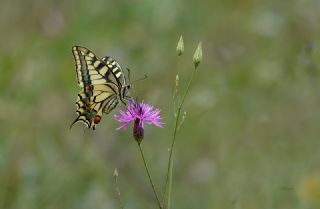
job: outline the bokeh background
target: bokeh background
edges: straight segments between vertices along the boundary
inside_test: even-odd
[[[174,120],[173,113],[172,96],[176,73],[180,76],[179,93],[183,90],[192,71],[192,57],[198,41],[203,42],[203,59],[185,106],[187,117],[179,132],[174,161],[172,208],[192,209],[197,208],[218,209],[231,208],[237,209],[276,208],[286,209],[320,208],[320,110],[320,60],[320,1],[315,0],[269,1],[244,0],[238,1],[225,0],[187,1],[123,0],[66,1],[58,0],[1,0],[0,19],[0,209],[88,209],[119,208],[113,180],[114,167],[118,169],[123,201],[125,209],[157,208],[136,144],[132,138],[131,131],[115,131],[119,124],[112,119],[116,111],[104,117],[96,131],[85,130],[80,123],[69,131],[69,126],[76,116],[75,98],[79,90],[76,82],[74,61],[71,50],[72,45],[81,45],[93,50],[99,57],[110,55],[117,59],[123,68],[130,67],[133,80],[148,75],[146,80],[135,83],[132,95],[161,109],[165,128],[147,127],[143,145],[158,191],[162,193]],[[180,34],[185,38],[185,52],[182,57],[178,57],[175,50]]]

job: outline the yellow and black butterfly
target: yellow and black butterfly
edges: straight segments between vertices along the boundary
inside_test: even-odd
[[[103,113],[109,114],[117,105],[120,101],[125,104],[132,98],[128,95],[128,91],[131,87],[131,85],[126,83],[126,78],[120,66],[113,58],[106,56],[101,59],[97,58],[93,52],[84,47],[74,46],[72,49],[76,64],[76,75],[79,86],[82,88],[78,95],[76,104],[78,117],[75,120],[70,127],[71,127],[76,123],[81,121],[89,128],[95,129],[95,127],[100,121]]]

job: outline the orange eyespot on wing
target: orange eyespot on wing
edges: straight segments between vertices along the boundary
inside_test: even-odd
[[[94,124],[99,124],[101,120],[101,117],[97,115],[94,117],[93,123],[94,121]]]
[[[90,92],[91,91],[93,90],[90,88],[92,86],[86,86],[84,89],[84,91],[86,94]]]

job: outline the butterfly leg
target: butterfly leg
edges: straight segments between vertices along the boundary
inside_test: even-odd
[[[126,101],[121,98],[120,100],[126,107],[127,105]]]

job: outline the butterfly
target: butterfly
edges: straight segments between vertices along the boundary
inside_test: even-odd
[[[117,106],[120,101],[125,105],[132,99],[128,94],[131,84],[127,84],[125,76],[122,69],[116,60],[107,56],[100,59],[91,51],[84,47],[78,46],[74,46],[72,49],[76,65],[76,75],[78,84],[81,88],[76,101],[77,109],[76,113],[79,115],[71,125],[70,128],[79,121],[84,123],[89,128],[95,130],[95,126],[100,123],[102,114],[104,113],[108,114]],[[131,72],[128,69],[128,78]]]

